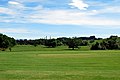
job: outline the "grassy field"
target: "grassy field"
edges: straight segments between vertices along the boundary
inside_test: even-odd
[[[3,52],[1,50],[0,55],[0,80],[120,80],[120,52],[119,50],[115,50],[109,51],[111,50],[103,51],[91,51],[87,48],[89,47],[81,47],[81,49],[77,50],[70,50],[66,47],[50,48],[44,48],[41,46],[36,47],[30,46],[17,46],[12,49],[12,52],[7,51]]]

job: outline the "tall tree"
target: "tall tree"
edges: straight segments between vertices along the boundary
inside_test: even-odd
[[[82,40],[74,38],[70,38],[72,39],[69,39],[67,44],[70,49],[71,47],[74,51],[75,48],[79,48],[79,47],[82,42]]]
[[[12,47],[16,45],[16,43],[15,39],[2,34],[0,34],[0,50],[4,51],[8,48],[10,48],[10,51]]]

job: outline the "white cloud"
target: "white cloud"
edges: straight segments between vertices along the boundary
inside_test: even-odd
[[[17,5],[21,4],[20,3],[13,1],[9,1],[8,4]]]
[[[72,6],[72,7],[76,7],[81,10],[86,10],[89,6],[89,5],[85,3],[81,0],[73,0],[71,1],[73,2],[68,4]]]
[[[6,18],[1,18],[0,21],[7,22],[25,23],[44,23],[49,24],[64,25],[70,25],[68,24],[73,25],[120,25],[120,20],[110,19],[99,17],[94,17],[93,15],[97,14],[97,11],[96,10],[83,12],[78,11],[64,10],[40,10],[38,11],[33,12],[35,13],[27,14],[28,15],[23,14],[10,17],[8,19]],[[9,19],[10,18],[12,19]]]
[[[112,20],[104,18],[95,17],[91,16],[93,17],[90,16],[96,14],[96,10],[92,11],[88,13],[89,12],[84,13],[86,12],[79,12],[75,11],[77,12],[62,10],[58,10],[52,11],[46,10],[48,11],[42,11],[42,13],[39,12],[35,14],[31,15],[29,15],[28,22],[35,23],[39,23],[54,24],[59,24],[57,25],[65,24],[80,25],[120,25],[120,20]]]
[[[8,4],[8,8],[13,10],[18,13],[20,11],[22,11],[27,8],[21,3],[14,1],[9,1]]]
[[[78,19],[72,19],[71,17],[71,20],[67,20],[53,19],[41,19],[43,20],[37,19],[33,19],[35,20],[31,19],[30,22],[33,23],[43,23],[50,24],[63,25],[120,25],[119,21],[115,22],[117,21],[111,20],[109,20],[105,19],[107,20],[102,20],[90,18],[84,19],[80,19],[76,20]]]
[[[120,13],[119,9],[120,7],[118,9],[117,5],[116,7],[108,8],[110,7],[105,7],[104,9],[96,10],[86,10],[87,8],[88,8],[88,4],[85,3],[81,0],[73,0],[73,2],[68,5],[71,5],[80,9],[80,10],[54,10],[43,8],[42,5],[38,5],[37,7],[26,7],[22,2],[18,2],[17,0],[15,1],[10,1],[8,2],[9,4],[7,8],[3,7],[0,7],[0,13],[8,14],[12,14],[11,15],[6,17],[0,16],[0,22],[7,22],[24,23],[40,23],[53,24],[57,24],[61,25],[65,24],[80,25],[120,25],[120,18],[119,20],[113,19],[115,18],[111,19],[106,18],[102,17],[99,17],[99,14],[108,13],[112,13],[112,12],[116,13]],[[83,10],[84,10],[86,11],[80,11]],[[38,0],[37,0],[35,1],[40,1]],[[21,1],[23,0],[19,0]]]
[[[0,7],[0,13],[5,14],[7,14],[12,15],[16,13],[12,10],[8,8],[2,7]]]
[[[87,14],[92,15],[98,15],[99,16],[101,14],[115,14],[113,15],[118,14],[120,13],[120,6],[107,6],[102,9],[97,10],[93,10],[89,11],[89,13]],[[108,16],[111,17],[113,16]]]
[[[15,0],[15,1],[24,3],[29,2],[38,2],[47,1],[49,0]]]
[[[3,33],[29,33],[29,31],[25,29],[17,28],[0,28],[0,32]]]
[[[120,13],[120,6],[110,6],[108,7],[107,7],[100,12],[109,13]]]

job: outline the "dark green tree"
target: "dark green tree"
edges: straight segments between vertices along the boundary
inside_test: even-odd
[[[8,47],[11,52],[11,48],[16,45],[16,43],[15,39],[2,34],[0,34],[0,50],[5,51]]]
[[[79,48],[79,47],[82,42],[82,40],[74,38],[70,38],[72,39],[69,39],[67,44],[70,49],[71,47],[74,51],[75,48]]]
[[[113,50],[120,49],[120,38],[119,38],[116,36],[110,36],[112,37],[102,40],[102,42],[98,43],[97,41],[95,45],[94,43],[91,48],[91,50],[107,50],[105,49],[109,50]]]
[[[46,39],[45,46],[54,48],[55,47],[57,46],[57,42],[56,39],[48,39],[47,41]]]
[[[99,50],[100,49],[100,45],[97,41],[96,43],[92,45],[91,50]]]

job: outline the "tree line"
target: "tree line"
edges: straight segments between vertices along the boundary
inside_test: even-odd
[[[91,46],[91,50],[119,50],[120,48],[120,37],[116,36],[110,36],[110,38],[104,39],[100,42],[97,42]]]
[[[96,38],[95,36],[91,36],[89,37],[73,37],[71,38],[63,37],[55,39],[46,39],[48,38],[42,39],[38,39],[32,40],[22,39],[16,40],[17,44],[22,45],[32,45],[36,47],[38,45],[44,45],[49,48],[52,47],[52,48],[63,45],[65,46],[69,46],[68,47],[73,49],[74,50],[76,48],[80,48],[80,46],[88,46],[89,44],[89,40],[91,44],[93,42],[95,41],[93,40],[99,40],[103,38]]]
[[[71,38],[63,37],[55,39],[41,39],[31,40],[23,39],[25,40],[19,39],[21,40],[16,40],[17,44],[22,45],[33,45],[35,46],[40,45],[44,45],[48,47],[55,47],[63,45],[69,46],[68,47],[73,49],[74,50],[76,48],[80,48],[80,46],[90,46],[90,49],[93,50],[109,50],[116,49],[114,50],[119,49],[120,49],[120,37],[116,36],[111,36],[108,38],[104,39],[100,38],[96,38],[95,36],[91,36],[89,37],[73,37]]]
[[[95,36],[85,37],[73,37],[71,38],[63,37],[55,39],[38,39],[32,40],[22,39],[16,40],[13,38],[9,37],[6,35],[0,34],[0,50],[5,51],[7,49],[9,49],[11,52],[11,48],[17,44],[18,45],[32,45],[36,47],[39,45],[43,45],[49,48],[54,48],[58,46],[65,45],[63,46],[68,46],[68,48],[70,48],[74,50],[76,48],[80,48],[80,46],[90,46],[90,49],[93,50],[107,50],[120,49],[120,37],[116,36],[111,36],[108,38],[104,39],[100,38],[96,38]]]

